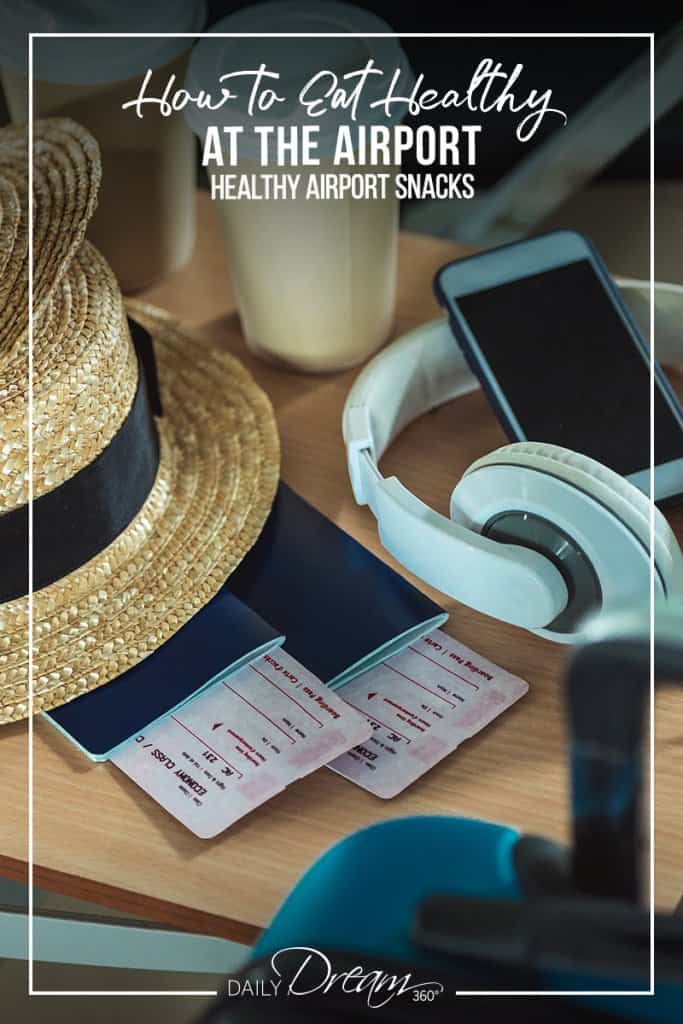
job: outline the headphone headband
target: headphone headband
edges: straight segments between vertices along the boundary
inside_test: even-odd
[[[343,416],[343,433],[347,451],[350,476],[355,498],[360,504],[366,503],[363,486],[368,474],[368,463],[360,459],[362,452],[368,452],[375,467],[390,444],[409,423],[440,405],[477,389],[480,384],[467,366],[444,317],[419,326],[376,355],[359,374],[347,398]]]
[[[458,598],[475,608],[514,623],[540,628],[558,616],[567,601],[567,587],[559,571],[533,550],[502,545],[457,525],[422,502],[395,478],[384,479],[376,465],[389,444],[411,421],[444,403],[474,390],[479,386],[456,345],[445,320],[439,319],[417,328],[377,355],[362,371],[351,389],[344,411],[343,428],[351,480],[356,501],[368,505],[377,519],[382,545],[403,564],[437,589],[450,594],[454,557],[458,562]],[[481,601],[480,577],[502,572],[508,585]]]

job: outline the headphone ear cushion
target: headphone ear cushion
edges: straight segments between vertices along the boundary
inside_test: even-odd
[[[486,466],[511,464],[522,465],[544,472],[577,487],[608,508],[631,529],[648,549],[650,544],[650,502],[646,495],[622,476],[589,457],[555,445],[533,442],[519,442],[504,446],[479,459],[469,467],[464,477]],[[663,514],[655,506],[654,513],[655,558],[669,590],[683,588],[683,556],[676,538]]]

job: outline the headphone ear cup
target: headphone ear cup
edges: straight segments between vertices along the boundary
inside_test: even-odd
[[[618,515],[626,517],[630,526],[640,537],[649,549],[650,542],[650,501],[646,495],[625,478],[592,458],[559,446],[537,442],[518,442],[500,448],[479,460],[469,467],[466,474],[475,470],[482,463],[492,464],[511,455],[515,457],[524,456],[529,465],[534,465],[539,469],[558,473],[576,486],[584,487],[589,494],[613,508]],[[660,544],[671,560],[673,569],[677,565],[683,575],[683,559],[678,541],[662,512],[655,505],[654,510],[655,545]],[[680,589],[683,577],[674,572],[671,578],[671,589]]]
[[[490,536],[505,536],[499,524],[512,523],[520,538],[510,542],[537,546],[539,536],[544,545],[555,529],[558,538],[570,541],[585,557],[585,567],[590,567],[599,586],[600,606],[607,609],[627,599],[640,598],[646,602],[649,590],[650,500],[631,483],[593,459],[553,445],[523,442],[504,446],[470,465],[451,497],[451,516],[455,521]],[[662,514],[654,508],[655,585],[664,595],[683,590],[683,556],[674,535]],[[571,626],[571,616],[560,628]],[[558,639],[551,628],[547,633]]]

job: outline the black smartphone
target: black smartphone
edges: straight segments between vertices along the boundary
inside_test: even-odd
[[[647,494],[650,489],[650,360],[648,346],[618,289],[590,240],[572,231],[557,231],[508,245],[445,265],[435,276],[436,297],[448,313],[451,328],[469,364],[479,380],[510,439],[552,443],[588,455],[626,477]],[[683,409],[660,366],[654,363],[655,501],[683,498]]]

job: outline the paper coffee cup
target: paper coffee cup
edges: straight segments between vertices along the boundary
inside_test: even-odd
[[[148,105],[139,119],[134,109],[121,109],[124,103],[136,97],[148,68],[153,72],[147,93],[161,96],[171,74],[176,76],[176,87],[181,87],[193,38],[142,37],[134,33],[198,32],[206,19],[206,0],[169,0],[163,5],[146,0],[129,7],[109,0],[97,0],[90,5],[78,2],[17,4],[0,0],[3,31],[0,41],[0,73],[10,115],[15,124],[28,120],[27,32],[92,33],[133,33],[128,37],[33,38],[34,116],[64,116],[73,118],[91,131],[101,147],[103,176],[97,210],[89,226],[87,235],[109,260],[124,292],[138,291],[183,265],[190,257],[195,239],[195,142],[181,114],[163,117],[157,105]]]
[[[241,126],[238,167],[223,167],[224,172],[257,176],[260,172],[300,174],[303,182],[295,199],[215,199],[222,217],[240,315],[248,346],[259,355],[283,366],[309,372],[340,370],[361,363],[387,339],[394,318],[398,207],[391,182],[384,198],[304,199],[305,186],[309,176],[351,171],[361,175],[373,172],[369,167],[332,166],[332,158],[338,127],[343,124],[398,123],[403,112],[389,116],[369,105],[386,91],[391,71],[399,70],[403,88],[412,89],[413,76],[401,46],[384,21],[358,8],[341,3],[293,2],[258,4],[223,19],[210,31],[224,33],[296,33],[298,38],[231,37],[202,39],[192,54],[185,87],[194,97],[202,91],[219,97],[222,84],[238,96],[216,111],[187,106],[186,117],[203,144],[209,127]],[[370,78],[354,123],[346,109],[330,109],[322,118],[310,118],[299,101],[300,89],[323,69],[339,76],[364,68],[369,58],[388,75]],[[318,167],[260,165],[260,141],[254,126],[297,127],[318,124]],[[281,76],[271,86],[284,100],[263,111],[249,107],[252,80],[236,76],[221,83],[222,75],[259,68],[263,65]],[[323,33],[337,33],[337,38],[320,38]],[[396,167],[382,167],[393,178]],[[309,32],[315,39],[301,38]]]

